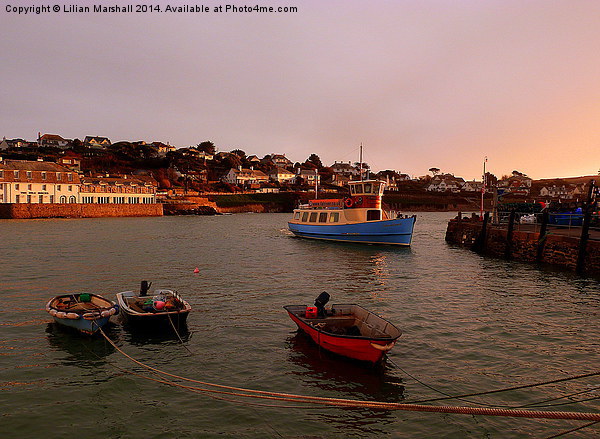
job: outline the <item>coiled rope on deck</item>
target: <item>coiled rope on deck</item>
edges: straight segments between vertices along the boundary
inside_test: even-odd
[[[180,376],[166,372],[145,364],[133,358],[122,350],[100,329],[101,334],[116,350],[131,361],[148,370],[161,375],[210,387],[211,389],[183,385],[166,380],[158,380],[169,385],[173,385],[195,391],[230,395],[238,397],[300,402],[340,407],[411,411],[491,416],[518,417],[536,419],[556,419],[571,420],[600,421],[600,413],[582,412],[561,412],[513,409],[449,406],[432,406],[421,404],[394,403],[346,399],[308,396],[277,392],[271,392],[210,383]]]

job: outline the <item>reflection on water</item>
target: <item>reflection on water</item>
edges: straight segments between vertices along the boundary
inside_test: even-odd
[[[390,374],[388,368],[385,364],[371,365],[367,363],[355,361],[334,354],[322,349],[317,345],[303,332],[298,331],[286,340],[286,347],[289,351],[288,361],[298,366],[291,373],[298,376],[306,385],[317,387],[321,389],[355,395],[355,398],[391,402],[400,402],[403,398],[404,387],[401,380]]]
[[[157,344],[175,342],[181,342],[185,343],[189,341],[192,335],[187,324],[181,324],[175,328],[168,324],[163,324],[154,326],[148,325],[141,326],[137,325],[127,324],[122,327],[121,337],[123,341],[134,345]]]
[[[83,368],[94,369],[105,363],[105,359],[114,352],[114,348],[98,333],[93,336],[85,335],[74,329],[53,322],[46,325],[46,338],[50,347],[54,350],[66,352],[69,355],[61,358],[61,362],[66,365],[82,367]],[[114,326],[109,323],[103,327],[103,331],[110,337],[114,337],[116,332]]]

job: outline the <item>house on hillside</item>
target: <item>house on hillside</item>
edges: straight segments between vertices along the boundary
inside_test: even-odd
[[[478,193],[476,192],[480,193],[483,189],[483,182],[472,180],[474,181],[468,181],[464,183],[461,190],[465,192]]]
[[[108,146],[111,145],[111,141],[107,138],[106,137],[94,136],[95,137],[90,136],[86,136],[83,142],[84,146],[91,148],[104,149]]]
[[[268,172],[269,178],[274,181],[281,183],[285,183],[292,184],[294,183],[296,178],[296,174],[284,168],[277,167]]]
[[[262,183],[267,182],[269,178],[265,173],[259,170],[249,169],[245,169],[240,166],[238,169],[232,168],[220,179],[223,181],[229,183],[233,185],[238,185],[242,186],[247,185],[254,185]]]
[[[506,193],[510,193],[514,195],[523,195],[527,196],[530,194],[532,182],[533,180],[525,175],[521,174],[514,174],[513,176],[503,180],[498,181],[498,187],[504,189]]]
[[[333,165],[331,165],[331,169],[333,170],[334,174],[348,177],[353,178],[351,177],[356,177],[360,175],[360,170],[356,167],[351,164],[351,162],[339,162],[335,161]]]
[[[157,153],[161,156],[165,156],[169,152],[175,151],[176,147],[173,146],[168,144],[169,143],[165,144],[162,142],[152,142],[152,146],[156,147]]]
[[[284,168],[288,166],[293,166],[293,162],[286,158],[284,154],[271,154],[271,156],[270,160],[276,167],[280,167]]]
[[[57,162],[60,165],[71,170],[78,172],[81,170],[81,157],[75,154],[68,151],[67,154],[59,158]]]
[[[38,146],[45,147],[53,147],[64,148],[69,145],[71,141],[63,138],[59,135],[53,134],[49,134],[39,135],[38,133]]]
[[[460,192],[465,182],[462,178],[453,176],[452,174],[442,174],[440,175],[436,175],[431,181],[425,190],[432,192],[444,192],[449,191],[455,193]]]
[[[545,198],[562,199],[567,200],[571,200],[583,197],[586,194],[585,185],[582,184],[578,185],[573,184],[557,185],[555,184],[550,186],[545,186],[540,189],[540,196]]]
[[[320,176],[317,171],[316,169],[299,169],[297,172],[297,177],[299,177],[303,180],[305,184],[311,185],[315,185],[315,183],[320,183]]]

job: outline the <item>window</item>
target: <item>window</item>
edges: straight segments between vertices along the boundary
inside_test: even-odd
[[[356,185],[355,186],[356,190],[355,188],[357,194],[359,193],[363,193],[363,186],[362,184],[358,184]]]
[[[32,177],[32,171],[26,171],[26,173],[27,179],[31,179]]]
[[[28,184],[27,186],[27,190],[30,191],[32,190],[32,184]]]
[[[76,199],[75,196],[70,196],[69,199],[69,203],[76,203]]]
[[[60,191],[61,189],[61,185],[57,185],[56,187],[57,191]]]
[[[69,185],[68,187],[68,191],[71,192],[72,192],[72,185]]]
[[[54,203],[54,195],[50,195],[49,198],[49,203]]]
[[[46,180],[47,176],[47,174],[44,170],[41,174],[41,176],[42,180]]]
[[[27,195],[27,203],[31,203],[31,195]]]
[[[373,221],[380,220],[381,218],[381,211],[379,210],[368,210],[367,213],[367,221]]]
[[[42,191],[46,191],[47,190],[47,186],[48,185],[44,184],[42,186]]]
[[[327,222],[327,212],[322,212],[320,213],[319,214],[319,221],[320,223],[324,223]]]
[[[37,202],[42,203],[43,203],[43,195],[39,195],[39,201]]]
[[[60,197],[60,201],[59,202],[63,204],[65,204],[67,201],[66,195],[65,197],[64,195]]]
[[[303,212],[302,215],[302,222],[307,222],[308,218],[308,212]]]
[[[356,193],[356,189],[354,185],[351,185],[350,188],[351,194],[355,194]]]
[[[2,170],[0,170],[0,178],[3,178],[4,176],[4,171]]]
[[[300,218],[300,212],[298,211],[299,212],[295,212],[294,215],[294,220],[299,220]]]
[[[370,183],[365,183],[364,186],[364,193],[372,193],[372,184]]]
[[[20,195],[16,195],[15,198],[15,203],[20,203]]]
[[[20,190],[20,185],[19,184],[15,184],[15,190]]]
[[[73,181],[73,175],[72,173],[68,173],[68,181]]]
[[[309,223],[310,222],[316,222],[317,220],[317,212],[314,212],[310,213]]]
[[[12,172],[14,172],[14,178],[17,179],[19,178],[19,172],[20,171],[16,170]]]
[[[335,212],[331,213],[329,221],[332,222],[339,222],[339,212]]]
[[[56,176],[57,181],[61,181],[62,177],[62,175],[59,171],[58,173],[57,171]]]

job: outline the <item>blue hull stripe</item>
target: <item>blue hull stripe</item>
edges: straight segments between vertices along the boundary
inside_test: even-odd
[[[288,223],[289,228],[291,232],[298,236],[307,238],[340,241],[383,244],[410,245],[415,221],[415,217],[399,219],[362,223],[335,225],[306,224]]]

